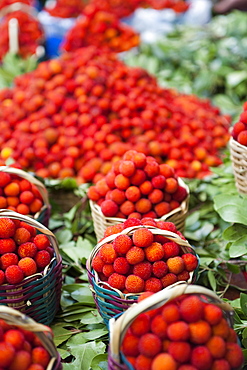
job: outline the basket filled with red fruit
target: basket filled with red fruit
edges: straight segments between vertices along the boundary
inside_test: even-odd
[[[176,176],[174,169],[167,164],[159,164],[154,157],[143,154],[134,150],[129,150],[124,154],[122,159],[114,163],[111,169],[107,174],[88,189],[88,194],[96,236],[99,241],[102,238],[106,227],[124,221],[129,218],[134,218],[141,219],[145,217],[150,217],[156,220],[168,221],[174,223],[179,231],[183,232],[189,203],[189,189],[182,179]]]
[[[0,360],[1,368],[8,370],[62,370],[61,360],[54,343],[53,338],[53,333],[50,327],[36,322],[28,316],[10,307],[0,306],[0,330],[1,334],[0,351]]]
[[[18,168],[10,166],[0,166],[0,209],[9,209],[24,215],[28,215],[48,227],[51,207],[49,201],[47,190],[43,183],[31,174]]]
[[[58,250],[57,240],[53,233],[42,224],[32,218],[10,210],[0,210],[0,305],[11,307],[29,316],[36,321],[48,325],[52,322],[59,307],[61,293],[62,279],[62,260]]]
[[[247,194],[247,101],[244,105],[244,109],[240,116],[238,121],[233,126],[231,130],[231,137],[229,142],[230,146],[230,155],[235,179],[235,183],[238,191],[242,194]]]
[[[199,261],[197,256],[194,250],[173,223],[146,218],[142,220],[131,218],[122,223],[110,226],[106,229],[104,237],[93,249],[88,259],[86,264],[90,286],[99,312],[107,325],[110,318],[124,311],[135,302],[140,294],[147,291],[157,292],[178,281],[186,281],[189,283],[195,283]]]
[[[139,297],[139,301],[120,316],[112,318],[109,322],[110,339],[109,343],[108,370],[141,370],[145,369],[160,370],[167,369],[174,370],[179,369],[183,370],[210,369],[241,369],[244,361],[243,352],[238,342],[237,335],[233,328],[233,318],[234,312],[229,303],[223,301],[212,291],[204,287],[182,283],[177,283],[158,293],[144,293]]]

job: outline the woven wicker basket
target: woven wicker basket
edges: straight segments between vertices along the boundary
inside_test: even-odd
[[[48,325],[52,322],[60,305],[61,290],[62,284],[62,259],[59,253],[57,241],[53,233],[42,224],[35,220],[27,216],[22,215],[16,212],[8,210],[0,210],[0,218],[8,218],[22,221],[36,228],[37,232],[44,234],[48,237],[54,250],[54,257],[44,271],[24,278],[21,283],[14,285],[6,284],[0,285],[0,305],[12,307],[24,313],[32,318],[36,321],[43,324]]]
[[[105,217],[102,212],[100,206],[93,201],[89,200],[94,226],[95,233],[98,241],[103,238],[105,229],[109,226],[119,223],[125,222],[125,219],[114,217]],[[180,207],[173,210],[159,219],[154,219],[157,221],[159,220],[173,222],[179,231],[182,232],[184,231],[186,216],[188,211],[189,203],[189,190],[188,186],[184,183],[182,179],[178,178],[179,185],[184,187],[187,191],[188,195],[185,200],[181,203]]]
[[[68,212],[75,205],[82,200],[82,198],[75,194],[73,190],[70,191],[62,189],[57,189],[49,188],[48,190],[50,201],[51,199],[52,209],[56,207],[58,211],[62,213]]]
[[[5,172],[11,174],[9,175],[14,175],[26,180],[35,185],[38,189],[43,200],[43,205],[40,211],[35,214],[34,216],[30,215],[29,216],[48,227],[49,220],[51,211],[51,207],[49,201],[47,189],[45,187],[42,182],[41,182],[32,175],[29,173],[17,168],[6,166],[0,166],[0,172]]]
[[[36,322],[34,320],[27,316],[12,308],[7,307],[3,306],[0,306],[0,319],[2,319],[8,324],[17,328],[21,328],[25,330],[29,331],[35,334],[39,339],[44,348],[48,351],[51,357],[50,361],[45,370],[61,370],[62,368],[61,360],[53,341],[53,336],[50,328],[46,326]]]
[[[235,182],[238,192],[242,194],[247,194],[247,147],[239,143],[231,137],[229,142],[230,146],[230,158],[232,162],[233,172],[234,172]]]
[[[102,245],[112,242],[118,235],[124,234],[131,236],[136,229],[145,228],[151,230],[154,235],[160,235],[164,236],[170,240],[175,242],[180,245],[183,252],[188,253],[196,254],[194,250],[188,242],[188,241],[181,238],[176,234],[167,230],[163,230],[150,226],[134,226],[125,229],[120,233],[108,236],[98,243],[91,252],[86,264],[90,286],[97,308],[104,321],[107,325],[110,318],[125,311],[127,309],[134,303],[137,301],[138,297],[141,293],[133,293],[123,294],[120,290],[113,288],[107,283],[100,280],[97,272],[92,269],[92,261],[94,257],[99,251]],[[194,283],[197,276],[197,270],[190,273],[190,277],[187,283]],[[199,264],[199,258],[198,260],[198,266]]]
[[[199,296],[202,301],[215,304],[223,310],[225,317],[232,328],[233,324],[233,318],[234,312],[231,306],[226,302],[221,301],[219,297],[212,291],[201,286],[187,284],[183,282],[179,282],[174,284],[134,305],[131,307],[121,315],[110,319],[109,324],[109,334],[108,363],[108,370],[134,370],[133,366],[129,363],[121,352],[121,345],[126,332],[128,328],[135,318],[140,314],[149,311],[149,310],[158,308],[162,306],[173,299],[185,294],[195,294]]]

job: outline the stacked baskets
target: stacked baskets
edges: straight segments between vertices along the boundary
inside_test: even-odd
[[[35,228],[37,232],[46,235],[48,238],[54,251],[53,257],[49,263],[42,272],[38,272],[30,276],[25,277],[19,284],[5,284],[0,285],[0,305],[3,305],[13,307],[17,310],[29,316],[36,321],[43,324],[48,325],[52,322],[59,307],[60,301],[62,282],[62,260],[58,248],[57,241],[53,233],[42,224],[31,218],[10,210],[0,210],[0,218],[9,218],[13,220],[21,221]]]
[[[242,194],[247,194],[247,147],[241,144],[236,140],[232,137],[231,137],[229,142],[230,146],[230,156],[232,163],[235,180],[235,182],[238,192]]]
[[[53,341],[53,335],[50,328],[35,321],[29,317],[21,313],[14,309],[4,306],[0,306],[0,319],[3,320],[6,324],[10,325],[10,328],[18,329],[27,331],[31,333],[31,339],[33,334],[37,337],[41,346],[48,352],[50,356],[50,360],[45,370],[61,370],[62,368],[60,357],[57,351]]]
[[[208,289],[201,286],[191,285],[184,283],[177,283],[145,299],[134,305],[121,315],[112,318],[109,322],[110,340],[108,352],[108,370],[134,370],[134,368],[122,353],[121,348],[125,334],[132,322],[136,319],[138,315],[163,307],[174,299],[187,295],[196,295],[203,303],[210,303],[219,307],[223,311],[223,316],[226,320],[230,328],[232,328],[233,322],[233,316],[234,312],[230,305],[226,302],[221,301],[215,293]],[[206,360],[204,357],[204,363]]]
[[[105,281],[100,280],[99,274],[93,269],[92,264],[94,258],[103,246],[107,243],[112,243],[117,236],[122,235],[126,235],[131,237],[135,231],[144,228],[150,230],[154,236],[160,236],[179,245],[183,253],[189,253],[196,255],[194,250],[187,240],[184,239],[177,234],[168,230],[163,230],[155,227],[142,225],[138,226],[128,227],[119,233],[108,236],[101,240],[93,249],[88,259],[86,264],[90,286],[98,310],[106,325],[108,325],[109,319],[118,314],[122,313],[137,301],[139,294],[128,293],[126,294],[118,289],[112,287]],[[194,271],[189,273],[188,283],[194,283],[196,279],[197,271],[199,263],[198,256],[197,258],[197,267]]]
[[[109,226],[117,224],[125,221],[125,219],[114,217],[105,217],[101,210],[100,206],[96,203],[91,200],[89,200],[94,226],[95,231],[97,239],[98,240],[102,239],[105,229]],[[187,185],[183,181],[181,178],[178,178],[178,182],[180,186],[184,187],[187,191],[187,196],[182,202],[179,207],[171,211],[158,220],[167,221],[174,223],[178,230],[182,232],[184,231],[186,216],[188,211],[189,203],[189,189]]]
[[[34,176],[27,172],[20,169],[8,166],[0,166],[0,174],[1,176],[1,172],[7,173],[18,178],[27,180],[28,181],[36,186],[42,198],[43,204],[43,205],[39,212],[37,212],[34,216],[30,216],[47,227],[48,227],[49,220],[51,209],[50,203],[49,202],[48,193],[43,183],[34,177]]]

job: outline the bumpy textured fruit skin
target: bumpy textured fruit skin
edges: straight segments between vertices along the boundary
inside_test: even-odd
[[[235,370],[240,369],[244,362],[244,356],[241,348],[237,341],[237,335],[233,335],[234,330],[230,327],[219,305],[215,305],[208,300],[204,294],[201,298],[198,294],[184,294],[164,304],[163,306],[146,311],[138,315],[128,329],[126,337],[129,335],[135,336],[135,341],[136,355],[132,352],[131,362],[135,370],[140,370],[142,365],[144,370],[165,370],[169,369],[180,370]],[[138,297],[138,303],[156,293],[144,292]],[[124,345],[120,349],[126,356]],[[227,332],[229,337],[225,337]],[[220,308],[221,316],[219,313]]]

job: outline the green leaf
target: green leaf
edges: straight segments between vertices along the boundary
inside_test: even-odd
[[[63,245],[70,241],[73,237],[73,236],[70,230],[66,229],[62,229],[64,230],[60,230],[56,232],[56,235],[55,233],[57,240],[58,238],[59,243],[63,244]]]
[[[89,341],[97,339],[103,336],[108,334],[109,332],[107,328],[105,327],[106,328],[91,330],[93,331],[85,332],[83,334],[83,338],[84,336],[85,340]]]
[[[247,207],[247,199],[239,196],[234,196],[228,197],[227,198],[225,194],[219,194],[221,195],[217,195],[214,199],[214,203],[215,209],[224,220],[228,222],[238,223],[243,224],[247,226],[247,215],[244,211]]]
[[[227,269],[233,273],[236,274],[240,273],[241,270],[239,266],[238,265],[230,264],[232,263],[227,263]]]
[[[235,87],[242,82],[242,81],[247,80],[247,71],[236,71],[229,73],[226,77],[227,84],[232,87]]]
[[[101,355],[96,355],[93,359],[91,363],[92,370],[107,370],[108,368],[108,364],[107,362],[108,358],[107,354],[99,354]]]
[[[247,315],[247,294],[241,293],[240,294],[240,300],[241,308],[245,315],[246,317]]]
[[[229,251],[229,254],[231,258],[235,258],[247,254],[247,235],[245,235],[243,236],[231,244]]]
[[[88,286],[84,286],[72,292],[71,295],[72,298],[79,302],[81,302],[85,305],[93,305],[95,304],[94,301],[91,290],[90,290]]]
[[[216,291],[217,284],[216,281],[214,274],[212,271],[208,271],[208,279],[211,286],[214,292],[215,291]]]
[[[223,239],[227,240],[228,241],[235,241],[239,239],[239,236],[247,233],[247,228],[244,226],[239,224],[236,224],[232,225],[223,231],[222,235]]]
[[[70,356],[70,352],[64,349],[58,347],[57,349],[62,359],[64,359]]]
[[[82,320],[81,318],[81,323],[86,325],[89,324],[95,324],[102,323],[103,321],[102,317],[99,314],[97,310],[96,310],[89,313],[84,314]]]

